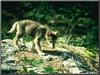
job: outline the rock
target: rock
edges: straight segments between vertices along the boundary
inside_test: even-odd
[[[43,56],[43,60],[47,60],[48,61],[52,60],[52,56],[50,55],[46,55],[48,56]]]
[[[69,54],[70,53],[65,51],[61,54],[61,58],[63,58],[63,60],[68,60],[66,59],[73,57]]]
[[[14,70],[15,68],[16,67],[12,64],[11,66],[11,64],[7,64],[3,63],[2,65],[1,63],[1,69],[4,70]]]
[[[43,56],[43,60],[46,61],[44,60],[48,61],[52,61],[54,59],[60,58],[60,57],[52,55],[45,55],[47,56]]]
[[[2,64],[1,65],[1,70],[2,74],[8,74],[17,72],[17,71],[14,66],[12,66],[8,64],[4,64],[6,63]]]
[[[6,43],[11,44],[12,42],[12,40],[10,39],[6,39],[2,40],[2,43]]]
[[[6,63],[14,63],[16,60],[15,56],[11,55],[13,56],[9,56],[6,58],[5,59],[3,62]]]
[[[4,70],[10,70],[11,67],[9,65],[5,64],[1,64],[1,69]]]
[[[13,47],[13,41],[10,39],[5,39],[1,41],[1,44],[2,48],[6,48]]]
[[[73,59],[69,59],[65,61],[63,61],[64,68],[67,69],[68,69],[69,72],[73,74],[80,74],[80,72],[81,72]]]
[[[18,49],[14,47],[10,47],[6,50],[6,54],[10,55],[14,53],[14,52],[18,50]]]

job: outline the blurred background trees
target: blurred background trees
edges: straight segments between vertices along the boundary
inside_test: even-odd
[[[56,30],[59,32],[59,36],[60,38],[58,40],[59,43],[72,45],[83,46],[97,50],[98,46],[98,13],[98,3],[96,2],[36,2],[22,1],[18,2],[13,1],[15,2],[2,2],[2,21],[2,26],[1,24],[2,29],[1,36],[2,34],[2,39],[7,38],[14,38],[12,37],[6,36],[5,34],[11,27],[14,22],[19,20],[28,19],[34,20],[43,24],[48,24],[48,25],[51,29]]]

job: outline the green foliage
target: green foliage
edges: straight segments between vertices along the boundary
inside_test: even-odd
[[[49,66],[44,68],[45,73],[56,73],[56,71],[53,67]]]
[[[31,41],[32,39],[33,38],[27,35],[24,35],[23,38],[25,42]]]
[[[26,57],[22,58],[24,59],[20,59],[25,63],[23,64],[30,65],[33,67],[38,67],[43,68],[40,66],[44,64],[43,59],[38,60],[30,59]],[[44,71],[44,73],[53,73],[57,72],[57,70],[50,66],[46,66],[48,67],[43,67]],[[32,70],[31,70],[28,72],[27,68],[23,66],[23,72],[26,73],[33,74],[37,74]]]
[[[26,57],[23,59],[21,60],[26,64],[32,65],[32,66],[36,67],[42,64],[43,64],[43,59],[38,60],[30,59]]]

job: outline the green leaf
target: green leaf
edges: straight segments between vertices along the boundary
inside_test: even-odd
[[[54,68],[50,66],[47,67],[43,69],[45,69],[45,72],[50,73],[54,73]]]

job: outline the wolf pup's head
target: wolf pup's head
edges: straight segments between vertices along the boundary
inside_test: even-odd
[[[57,38],[57,32],[53,32],[49,31],[47,32],[48,40],[50,43],[53,50],[55,47],[56,42]]]

